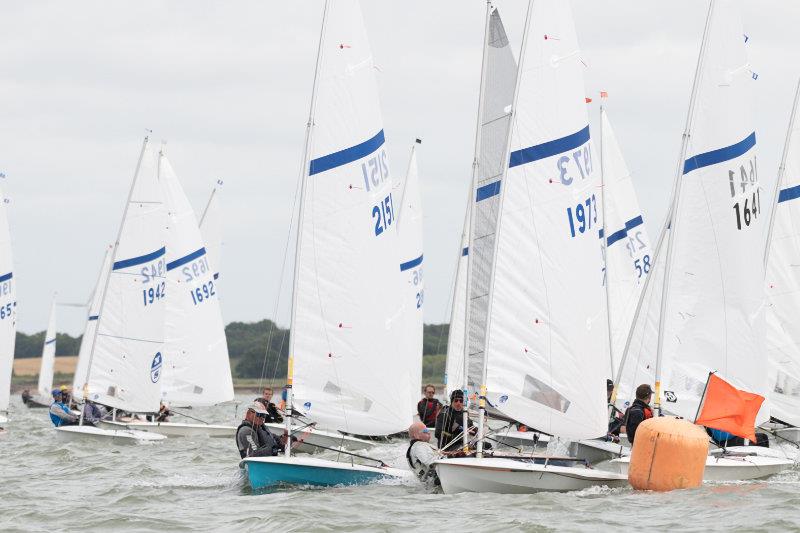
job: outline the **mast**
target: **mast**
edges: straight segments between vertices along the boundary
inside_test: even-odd
[[[604,108],[601,104],[600,109],[600,175],[602,220],[602,240],[603,258],[605,263],[604,268],[604,278],[608,337],[608,343],[610,366],[613,375],[614,369],[614,360],[613,341],[612,320],[611,315],[610,296],[608,268],[609,264],[608,259],[608,232],[606,212],[605,191],[606,186],[605,181],[604,150],[603,123]]]
[[[137,163],[121,221],[111,254],[110,268],[112,268],[116,259],[119,243],[125,223],[132,195],[136,185],[141,165],[149,140],[149,136],[145,136]],[[89,353],[89,360],[86,369],[86,376],[84,382],[82,393],[82,397],[84,404],[87,398],[88,380],[91,373],[91,368],[94,357],[94,351],[105,304],[105,297],[111,276],[109,274],[106,278],[102,291],[102,295],[98,312],[98,322],[95,328]],[[79,424],[83,425],[83,409],[81,409]]]
[[[470,212],[467,242],[468,254],[467,259],[465,299],[466,301],[464,317],[465,324],[464,333],[463,392],[464,397],[462,426],[464,429],[462,438],[464,454],[469,452],[468,410],[466,401],[468,397],[469,379],[468,374],[470,345],[469,347],[470,303],[470,291],[472,276],[472,265],[473,235],[475,216],[471,212],[474,199],[478,171],[480,164],[481,132],[483,108],[483,102],[486,83],[486,67],[488,51],[489,28],[492,9],[491,0],[487,0],[485,20],[485,28],[477,115],[471,185],[467,207]]]
[[[488,366],[488,345],[490,328],[489,328],[492,318],[492,306],[494,294],[496,258],[499,239],[496,235],[494,242],[493,261],[490,275],[489,298],[487,309],[487,321],[486,334],[484,338],[484,356],[481,380],[478,425],[478,439],[476,455],[480,458],[483,454],[483,431],[484,427],[486,386]],[[513,99],[510,113],[509,128],[503,157],[501,183],[507,179],[508,170],[512,140],[512,131],[515,119],[523,68],[534,0],[529,0],[523,30],[521,48],[518,65]],[[501,186],[498,207],[498,214],[495,228],[500,228],[504,198],[508,189],[507,185]]]
[[[778,169],[776,186],[775,191],[766,243],[764,260],[765,268],[767,267],[771,245],[771,239],[774,225],[774,221],[780,194],[782,183],[786,168],[786,162],[791,142],[792,134],[797,113],[798,107],[798,102],[800,99],[800,78],[798,82],[796,89],[787,133],[780,164]]]
[[[312,92],[300,173],[301,186],[295,254],[290,333],[289,356],[287,370],[287,393],[285,427],[287,439],[285,446],[285,457],[291,457],[291,441],[292,407],[293,393],[292,389],[293,377],[293,359],[296,342],[296,337],[292,331],[293,327],[296,322],[297,305],[299,260],[303,231],[304,200],[309,171],[309,154],[311,146],[318,87],[318,79],[323,57],[323,44],[330,3],[330,0],[326,0],[324,6],[314,76],[312,84]]]
[[[403,188],[400,200],[400,210],[398,214],[397,225],[397,229],[398,233],[401,224],[404,217],[402,216],[405,205],[405,196],[407,188],[408,179],[414,159],[416,148],[416,146],[421,144],[423,140],[416,138],[411,148],[409,160],[403,186]]]
[[[655,376],[655,409],[661,414],[660,396],[661,380],[661,372],[663,353],[665,318],[667,310],[668,293],[670,284],[674,237],[678,228],[680,205],[680,196],[684,166],[690,138],[698,85],[698,80],[701,75],[712,19],[715,0],[710,0],[707,15],[705,26],[691,93],[685,128],[682,138],[679,161],[678,160],[672,200],[670,227],[670,231],[667,240],[666,260],[659,320]]]
[[[210,196],[207,202],[200,219],[197,226],[201,227],[208,211],[217,192],[217,187],[214,187]]]

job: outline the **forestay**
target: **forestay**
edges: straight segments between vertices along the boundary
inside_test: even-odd
[[[213,189],[201,217],[199,224],[209,263],[214,271],[213,277],[218,285],[221,266],[222,232],[222,216],[220,204],[221,182]]]
[[[612,357],[612,371],[608,376],[615,374],[620,361],[642,289],[654,261],[649,239],[631,176],[605,110],[601,108],[601,158],[602,166],[604,227],[600,232],[605,241],[605,271],[604,281],[607,285],[607,311],[609,315]]]
[[[165,235],[167,223],[156,174],[156,157],[145,141],[122,221],[118,239],[115,244],[110,272],[103,291],[94,343],[90,355],[87,381],[84,387],[84,397],[105,405],[133,412],[153,412],[159,409],[161,393],[166,287]]]
[[[422,357],[423,335],[424,278],[423,273],[423,214],[416,153],[417,141],[412,148],[401,199],[397,215],[397,229],[399,240],[401,262],[399,268],[402,283],[406,294],[404,303],[405,311],[405,334],[401,336],[402,342],[401,353],[415,359]],[[412,379],[412,383],[421,383],[421,364],[416,375]]]
[[[484,54],[480,97],[472,182],[473,190],[471,212],[471,219],[467,273],[467,312],[466,317],[467,367],[466,386],[470,393],[478,392],[482,383],[485,360],[486,338],[489,303],[489,292],[494,261],[502,175],[506,167],[508,140],[511,118],[511,105],[513,101],[517,72],[517,65],[498,10],[494,9],[489,16]]]
[[[13,279],[11,240],[6,208],[6,197],[0,189],[0,411],[6,411],[9,405],[10,385],[13,363],[16,332],[16,302],[15,283]]]
[[[73,384],[73,389],[77,395],[82,389],[83,385],[87,382],[89,363],[101,306],[103,293],[111,268],[111,263],[113,250],[113,246],[109,246],[106,250],[100,271],[93,291],[90,299],[86,323],[79,350],[79,356],[74,375]]]
[[[406,294],[397,271],[400,261],[396,214],[400,204],[392,186],[372,57],[358,3],[354,0],[332,0],[321,40],[315,93],[317,100],[309,133],[310,144],[301,205],[295,271],[292,333],[295,408],[328,427],[362,435],[387,435],[408,428],[419,388],[420,356],[402,353]]]
[[[42,398],[51,398],[51,394],[53,382],[54,366],[56,347],[56,302],[54,297],[51,306],[49,317],[48,325],[44,339],[41,360],[40,371],[38,380],[37,391]]]
[[[800,313],[800,123],[798,119],[798,98],[800,94],[799,84],[787,137],[782,167],[779,171],[780,181],[777,185],[777,196],[768,258],[766,284],[768,303],[766,311],[767,333],[767,347],[770,364],[769,384],[772,416],[782,421],[800,427],[800,324],[798,320]]]
[[[234,393],[225,332],[218,297],[219,288],[214,277],[215,271],[206,251],[194,212],[169,161],[162,151],[159,157],[158,176],[169,220],[166,244],[167,286],[165,336],[163,355],[162,398],[175,406],[202,406],[218,404],[233,399]]]
[[[603,350],[606,324],[602,283],[602,257],[599,239],[599,176],[592,153],[582,77],[583,68],[569,4],[560,0],[541,0],[534,3],[531,26],[521,60],[519,88],[511,137],[510,165],[503,185],[491,301],[489,309],[487,376],[488,400],[505,414],[539,430],[568,438],[589,438],[604,435],[608,429],[603,387],[608,369],[608,354]]]
[[[694,115],[689,118],[689,137],[678,196],[674,201],[674,215],[668,254],[664,309],[662,319],[662,377],[666,411],[694,420],[709,371],[714,371],[737,388],[768,397],[767,370],[764,340],[764,262],[763,257],[765,228],[770,202],[762,193],[757,171],[756,144],[750,94],[755,77],[749,68],[740,16],[732,0],[718,0],[712,7],[705,37],[706,50],[697,72]],[[758,418],[759,423],[769,418],[769,407],[765,401]]]
[[[464,379],[464,334],[466,326],[465,320],[467,275],[470,215],[472,203],[470,199],[467,206],[458,253],[455,279],[453,287],[447,349],[445,375],[445,384],[448,397],[452,391],[463,387]],[[470,187],[470,198],[472,198],[472,187]]]

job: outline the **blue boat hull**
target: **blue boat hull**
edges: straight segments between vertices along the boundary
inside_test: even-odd
[[[247,462],[245,467],[251,488],[255,490],[269,488],[287,484],[296,485],[327,486],[358,485],[368,484],[385,477],[385,473],[344,468],[334,468],[291,464],[252,462]]]

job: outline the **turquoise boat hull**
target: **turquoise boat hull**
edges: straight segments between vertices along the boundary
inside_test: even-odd
[[[250,486],[255,490],[266,489],[286,485],[301,485],[327,487],[332,486],[346,486],[370,484],[386,477],[394,477],[388,472],[380,469],[367,467],[361,468],[357,465],[343,464],[325,460],[326,464],[314,465],[290,462],[268,462],[245,460],[242,465],[246,471]]]

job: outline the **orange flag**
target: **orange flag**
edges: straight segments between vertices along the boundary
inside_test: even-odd
[[[755,442],[755,419],[764,400],[762,396],[737,389],[724,380],[714,374],[710,374],[704,398],[697,418],[694,422],[714,429],[722,430],[732,434]]]

